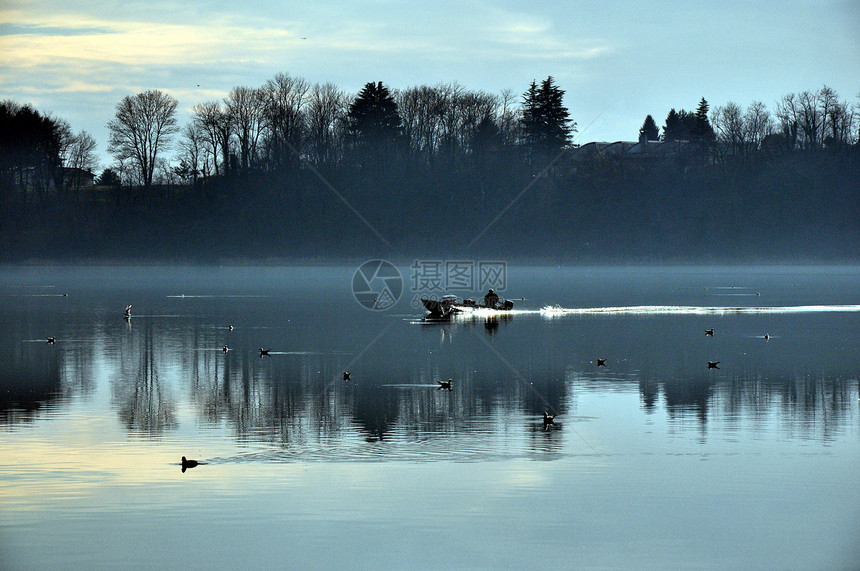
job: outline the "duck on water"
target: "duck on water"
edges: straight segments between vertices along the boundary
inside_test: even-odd
[[[200,462],[196,460],[188,459],[183,455],[181,458],[181,470],[183,474],[188,469],[197,467],[199,465],[205,464],[205,462]]]

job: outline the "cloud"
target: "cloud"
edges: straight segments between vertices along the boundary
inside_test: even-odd
[[[482,38],[488,47],[487,52],[496,54],[508,61],[528,61],[541,60],[549,62],[566,61],[582,61],[603,57],[615,51],[608,42],[587,36],[574,39],[570,37],[570,30],[562,31],[553,19],[546,15],[502,10],[494,10],[483,25],[478,27],[481,32]]]
[[[273,10],[247,10],[213,5],[190,14],[181,7],[164,7],[143,12],[107,4],[76,12],[74,6],[61,8],[35,3],[16,9],[0,10],[0,76],[12,85],[38,85],[49,90],[89,93],[107,89],[107,83],[116,83],[113,90],[178,87],[177,70],[192,71],[197,81],[225,90],[223,82],[235,80],[237,85],[261,82],[264,78],[252,76],[283,70],[285,65],[295,71],[364,69],[373,73],[424,66],[434,75],[482,61],[488,64],[505,62],[508,69],[531,65],[538,60],[554,66],[600,58],[611,51],[606,45],[567,37],[546,14],[535,15],[483,5],[457,8],[457,18],[426,7],[385,19],[378,11],[392,9],[389,5],[341,14],[330,5],[293,12],[295,19],[276,17]]]
[[[331,81],[348,90],[356,90],[368,80],[383,80],[395,87],[458,80],[470,87],[492,91],[503,88],[524,89],[530,79],[552,75],[561,80],[593,72],[615,48],[608,42],[569,28],[570,21],[551,10],[506,6],[480,1],[472,4],[411,5],[389,2],[344,5],[323,0],[298,8],[252,0],[242,6],[215,0],[189,6],[156,0],[115,2],[108,0],[8,0],[0,11],[0,97],[16,98],[53,110],[98,135],[112,112],[114,103],[123,95],[147,89],[160,89],[180,99],[181,108],[223,97],[235,85],[259,86],[279,70],[315,81]]]
[[[116,88],[112,85],[108,85],[103,83],[94,83],[77,80],[74,80],[67,83],[58,90],[64,92],[91,93],[107,93],[111,92]]]
[[[20,22],[18,27],[22,32],[3,35],[0,39],[0,59],[8,63],[4,66],[15,68],[39,66],[64,61],[71,63],[88,62],[119,63],[129,65],[171,65],[214,58],[235,59],[240,52],[244,58],[262,57],[273,43],[281,44],[301,41],[287,30],[272,28],[178,24],[154,24],[147,22],[109,22],[86,17],[49,18],[38,23]]]

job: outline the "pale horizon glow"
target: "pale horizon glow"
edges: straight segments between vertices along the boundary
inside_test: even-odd
[[[713,108],[732,101],[744,106],[760,100],[772,111],[781,95],[830,86],[848,103],[860,103],[860,4],[849,0],[766,2],[754,3],[732,1],[696,6],[674,1],[643,4],[614,0],[597,6],[589,2],[475,3],[464,5],[447,2],[415,7],[388,0],[358,3],[323,0],[306,6],[251,1],[240,5],[214,0],[187,7],[159,1],[126,3],[43,0],[7,0],[0,12],[0,99],[11,99],[68,121],[75,132],[85,130],[95,137],[104,167],[108,166],[106,126],[122,96],[156,88],[178,98],[182,124],[195,104],[222,98],[235,86],[260,86],[280,71],[316,83],[330,82],[353,94],[369,81],[382,81],[394,89],[454,82],[468,89],[522,94],[531,82],[552,75],[566,92],[565,101],[579,129],[575,142],[633,140],[648,113],[661,127],[670,108],[693,110],[703,96]]]

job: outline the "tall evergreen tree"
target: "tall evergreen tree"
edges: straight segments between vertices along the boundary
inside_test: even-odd
[[[641,136],[644,136],[646,141],[654,141],[659,140],[659,129],[656,124],[651,114],[647,115],[643,124],[639,132]]]
[[[676,140],[680,125],[678,115],[675,109],[673,107],[667,115],[663,129],[663,140],[666,141]]]
[[[709,104],[703,96],[694,115],[695,119],[691,139],[703,143],[709,144],[714,142],[716,138],[715,132],[708,118]]]
[[[677,140],[686,141],[692,140],[696,129],[696,115],[683,109],[677,112],[672,108],[667,116],[665,124],[663,128],[663,141],[670,141]]]
[[[525,143],[531,152],[533,158],[543,155],[541,159],[551,158],[570,145],[572,133],[576,132],[576,123],[571,120],[569,111],[563,104],[564,91],[555,85],[553,77],[549,76],[546,80],[542,81],[539,88],[534,80],[528,89],[523,95],[523,107],[522,124]]]
[[[349,107],[347,119],[349,132],[354,142],[358,145],[374,145],[392,143],[400,137],[401,129],[401,120],[396,103],[388,88],[381,82],[368,82],[363,88]]]

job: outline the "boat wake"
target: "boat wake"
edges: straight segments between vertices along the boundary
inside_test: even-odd
[[[744,314],[791,314],[860,312],[860,305],[813,305],[791,306],[683,306],[661,305],[641,305],[637,306],[623,306],[572,308],[566,308],[558,306],[548,306],[538,309],[515,309],[502,311],[485,308],[480,308],[454,313],[445,318],[436,319],[425,316],[421,319],[410,319],[409,321],[416,324],[427,324],[453,322],[468,322],[478,320],[506,319],[515,316],[539,315],[547,319],[552,319],[576,315],[721,315]]]
[[[203,299],[226,298],[266,298],[272,296],[266,295],[244,294],[206,294],[200,295],[178,294],[166,295],[167,298],[188,299]]]
[[[629,306],[585,308],[564,308],[556,306],[547,306],[534,312],[550,318],[567,315],[614,314],[654,315],[661,314],[688,315],[740,314],[781,314],[804,313],[851,312],[860,312],[860,305],[815,305],[793,306],[757,307],[671,306],[659,305],[653,306]]]

